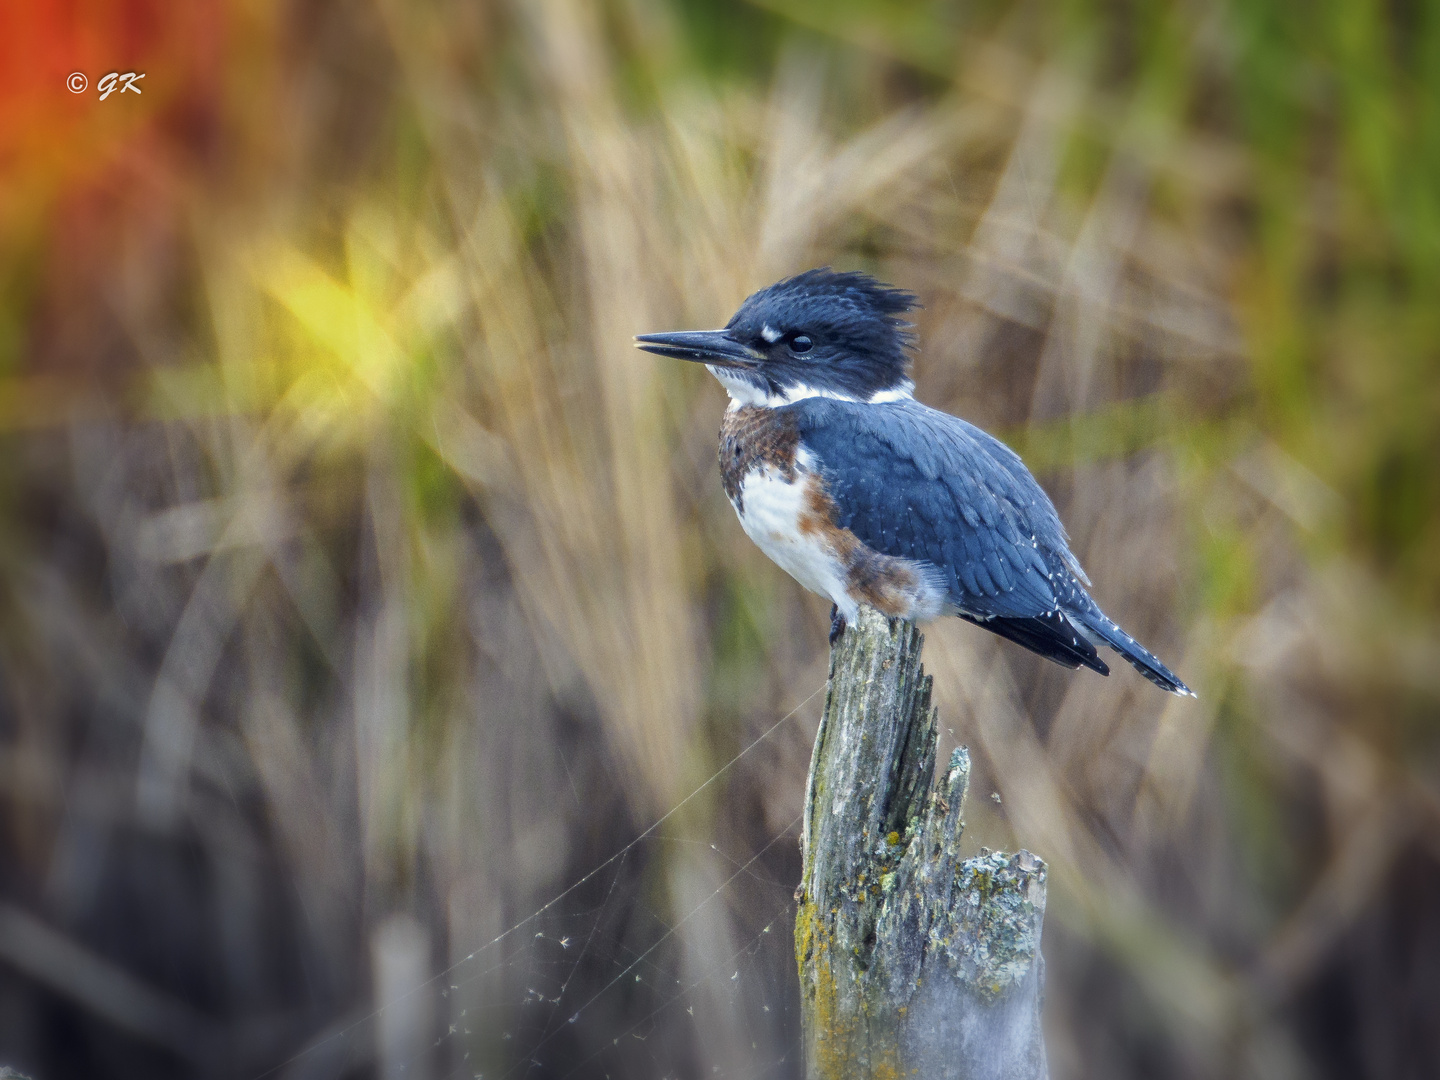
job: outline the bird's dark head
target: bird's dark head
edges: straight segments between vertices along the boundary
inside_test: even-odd
[[[908,395],[913,387],[907,374],[912,336],[903,315],[918,304],[913,294],[881,283],[865,274],[821,268],[783,280],[749,296],[723,330],[650,334],[637,337],[640,348],[661,355],[705,363],[737,402],[775,405],[818,394],[867,401]]]

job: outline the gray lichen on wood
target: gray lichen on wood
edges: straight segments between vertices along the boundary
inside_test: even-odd
[[[827,699],[812,757],[804,822],[804,863],[796,922],[796,953],[800,972],[807,1078],[900,1077],[1033,1080],[1047,1076],[1039,1016],[1044,967],[1039,948],[1045,898],[1046,865],[1032,853],[988,853],[961,860],[962,806],[969,780],[969,752],[958,747],[936,785],[937,714],[931,705],[931,681],[919,664],[923,639],[914,626],[863,607],[832,651]]]

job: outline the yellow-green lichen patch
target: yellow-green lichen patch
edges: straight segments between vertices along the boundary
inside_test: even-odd
[[[812,1068],[807,1075],[825,1080],[850,1080],[859,1075],[875,1080],[898,1080],[902,1075],[898,1034],[890,1024],[870,1022],[872,1015],[883,1017],[888,1009],[869,1000],[867,989],[880,994],[879,986],[867,986],[868,980],[851,963],[837,962],[835,930],[810,901],[798,905],[795,932],[796,957],[805,1004],[806,1040]]]

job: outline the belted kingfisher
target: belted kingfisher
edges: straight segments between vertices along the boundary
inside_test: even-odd
[[[861,274],[820,268],[779,282],[749,296],[723,329],[638,335],[638,347],[663,356],[704,363],[731,397],[720,431],[719,461],[724,487],[745,532],[769,557],[807,589],[832,599],[832,645],[863,601],[889,616],[918,621],[954,614],[1069,668],[1110,673],[1096,648],[1103,645],[1116,650],[1151,682],[1172,693],[1194,696],[1184,682],[1101,611],[1084,589],[1090,582],[1069,547],[1068,537],[1051,501],[1015,452],[980,428],[916,401],[908,371],[913,335],[903,316],[918,304],[914,295]]]

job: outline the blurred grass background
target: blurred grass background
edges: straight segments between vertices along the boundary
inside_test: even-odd
[[[798,1076],[788,896],[799,870],[793,835],[825,669],[828,607],[772,567],[739,532],[712,463],[723,393],[706,374],[634,352],[634,332],[720,325],[749,291],[813,264],[865,269],[921,294],[918,396],[1006,436],[1054,495],[1103,605],[1198,688],[1199,702],[1167,700],[1125,669],[1107,680],[1062,671],[961,624],[933,626],[927,652],[947,737],[976,755],[968,845],[1029,846],[1053,867],[1046,941],[1051,1066],[1056,1077],[1428,1077],[1440,1074],[1440,129],[1440,6],[1424,0],[1037,2],[619,0],[8,3],[0,130],[0,1063],[55,1076]],[[613,864],[496,945],[491,941],[595,869],[799,704],[799,713]],[[107,70],[144,71],[143,94],[98,99],[94,85]]]

